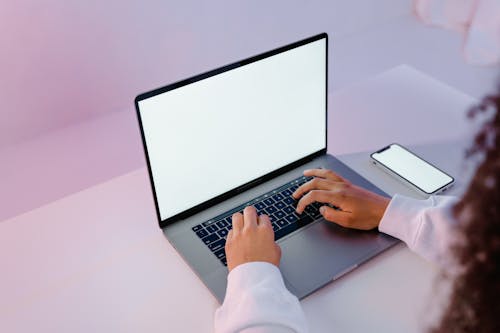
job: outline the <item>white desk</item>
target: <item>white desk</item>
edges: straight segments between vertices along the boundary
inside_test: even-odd
[[[171,332],[211,332],[213,323],[213,313],[218,304],[201,282],[191,271],[158,229],[146,169],[139,169],[7,221],[0,224],[0,328],[2,332]],[[417,332],[422,330],[423,309],[430,303],[430,288],[437,270],[403,246],[399,245],[302,301],[312,331],[362,332],[371,331],[396,332]],[[439,145],[418,145],[415,150],[453,174],[457,175],[460,146],[452,142]],[[400,192],[409,193],[407,189],[367,164],[367,153],[343,155],[342,159],[389,193]],[[345,111],[338,106],[357,95],[356,91],[367,91],[377,86],[387,89],[382,82],[397,84],[395,77],[401,77],[390,72],[388,76],[351,88],[333,99],[330,120],[335,119],[335,114],[345,115]],[[418,98],[406,95],[403,88],[398,98],[407,100],[408,108],[397,111],[411,115],[419,107]],[[452,108],[460,104],[462,110],[472,99],[450,89],[447,96],[452,99]],[[381,99],[370,103],[365,100],[365,107],[381,110],[386,102]],[[449,141],[457,129],[444,126],[441,137]],[[422,119],[443,109],[442,105],[421,111]],[[451,119],[460,125],[461,113],[457,112]],[[346,117],[345,130],[357,119]],[[381,135],[391,138],[389,126]],[[410,139],[400,143],[411,144],[420,143]],[[379,143],[366,137],[377,149]],[[442,94],[438,104],[448,101]],[[337,135],[330,131],[330,142]],[[357,113],[363,114],[358,101]],[[449,122],[448,117],[437,117],[442,120]],[[336,123],[329,127],[337,129]]]

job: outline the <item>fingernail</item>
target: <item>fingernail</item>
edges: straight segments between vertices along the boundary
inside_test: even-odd
[[[321,214],[324,214],[325,210],[325,207],[323,206],[321,206],[319,210]]]

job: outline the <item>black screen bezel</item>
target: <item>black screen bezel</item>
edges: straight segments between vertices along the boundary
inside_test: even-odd
[[[326,153],[327,149],[328,133],[327,127],[328,121],[328,33],[322,33],[251,57],[250,57],[209,71],[141,94],[136,97],[134,101],[146,160],[147,164],[149,177],[154,199],[155,206],[160,228],[163,228],[182,219],[186,218],[223,201],[286,172],[287,172],[313,159]],[[325,78],[325,143],[323,148],[315,152],[265,175],[257,178],[184,211],[168,218],[164,220],[161,218],[154,181],[141,118],[139,107],[139,102],[143,100],[184,86],[249,64],[290,50],[325,38],[326,45],[325,50],[326,73]]]

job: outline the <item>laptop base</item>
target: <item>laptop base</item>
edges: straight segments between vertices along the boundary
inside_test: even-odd
[[[374,231],[361,231],[348,229],[338,226],[321,218],[316,221],[278,240],[282,250],[282,257],[280,266],[287,288],[299,298],[303,298],[330,282],[342,276],[371,258],[399,242],[396,238]],[[273,189],[300,176],[305,169],[320,167],[333,170],[356,185],[379,194],[386,195],[385,193],[346,165],[331,155],[325,154],[299,167],[197,214],[163,229],[164,233],[172,244],[219,301],[222,303],[225,293],[228,270],[210,251],[192,231],[192,227]]]

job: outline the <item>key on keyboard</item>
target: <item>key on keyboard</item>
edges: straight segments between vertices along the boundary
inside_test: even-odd
[[[246,206],[253,205],[257,210],[258,214],[267,214],[271,217],[271,221],[275,235],[275,241],[302,227],[310,223],[321,216],[319,212],[320,203],[314,203],[308,206],[300,216],[295,212],[295,208],[297,201],[291,195],[297,188],[313,178],[302,176],[276,189],[258,197],[223,214],[193,227],[192,229],[222,263],[227,266],[227,263],[224,249],[226,236],[232,225],[231,219],[233,213],[242,211]]]

